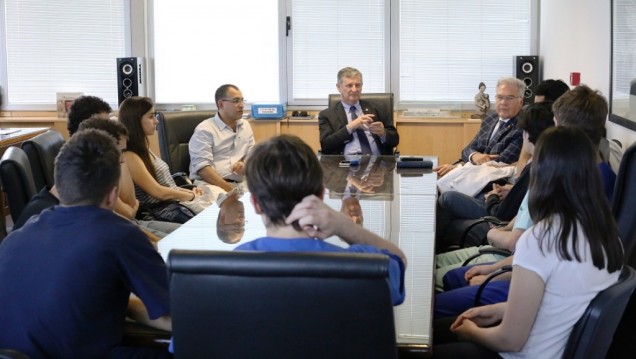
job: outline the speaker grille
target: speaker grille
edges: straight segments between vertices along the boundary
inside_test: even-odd
[[[117,58],[117,76],[118,98],[118,103],[121,104],[126,99],[133,96],[145,96],[146,92],[144,76],[145,75],[144,62],[142,57],[130,57],[128,58]]]
[[[524,94],[524,103],[526,104],[533,103],[535,91],[540,81],[539,70],[539,63],[538,56],[535,56],[515,56],[513,62],[515,77],[521,80],[525,83],[526,87]]]

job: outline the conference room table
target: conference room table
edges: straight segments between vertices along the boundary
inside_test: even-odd
[[[434,286],[434,255],[436,188],[437,174],[429,169],[417,168],[396,168],[397,159],[393,156],[358,156],[361,165],[341,168],[340,163],[345,157],[322,155],[320,160],[324,170],[325,193],[324,202],[338,212],[345,208],[354,209],[355,215],[365,228],[398,245],[407,257],[408,264],[405,275],[406,298],[403,304],[394,307],[395,326],[400,358],[425,357],[431,355],[432,305]],[[249,200],[249,192],[220,206],[212,205],[157,243],[158,249],[165,261],[172,249],[208,250],[232,250],[240,244],[266,235],[266,229],[260,216],[256,214]],[[325,240],[336,245],[348,246],[335,236]],[[438,157],[423,157],[436,166]]]

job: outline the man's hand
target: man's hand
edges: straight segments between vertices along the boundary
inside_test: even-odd
[[[231,169],[233,173],[241,175],[244,175],[245,163],[242,161],[240,161],[233,164],[232,163]]]
[[[456,165],[447,164],[443,164],[431,169],[435,172],[437,172],[438,176],[441,177],[445,175],[451,171],[452,169],[456,168]]]
[[[342,225],[351,225],[351,221],[345,216],[326,205],[321,199],[314,195],[309,195],[296,205],[285,221],[288,225],[296,221],[299,225],[310,237],[324,239],[338,233]]]
[[[368,126],[371,133],[380,136],[378,137],[383,137],[386,135],[383,122],[378,121],[377,122],[373,122]]]
[[[372,114],[365,114],[363,115],[358,117],[354,120],[347,124],[347,127],[350,133],[354,132],[357,128],[361,128],[365,129],[370,127],[369,126],[373,123],[373,119],[374,115]]]
[[[477,152],[473,153],[470,158],[474,164],[480,165],[487,162],[497,160],[499,157],[499,155],[489,154],[485,154]]]

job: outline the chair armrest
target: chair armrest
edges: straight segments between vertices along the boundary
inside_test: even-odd
[[[474,307],[481,306],[481,296],[483,291],[488,283],[498,276],[512,271],[512,265],[505,265],[500,269],[490,274],[486,279],[480,286],[475,296],[474,305]]]
[[[462,266],[466,266],[467,265],[473,260],[485,254],[496,254],[501,255],[505,257],[509,256],[512,254],[509,250],[491,247],[487,248],[480,248],[478,253],[475,254],[466,259],[463,263]]]

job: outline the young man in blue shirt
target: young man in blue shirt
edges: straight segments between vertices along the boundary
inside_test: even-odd
[[[267,229],[267,236],[239,245],[235,250],[275,251],[282,252],[348,252],[385,254],[390,258],[389,277],[392,299],[395,306],[404,302],[404,272],[406,265],[405,255],[396,245],[351,222],[349,217],[328,207],[322,200],[324,190],[323,181],[323,171],[318,159],[310,147],[297,137],[283,134],[255,146],[246,164],[246,179],[251,196],[250,200],[257,213],[261,215]],[[322,241],[334,234],[339,237],[350,246],[345,248]]]

